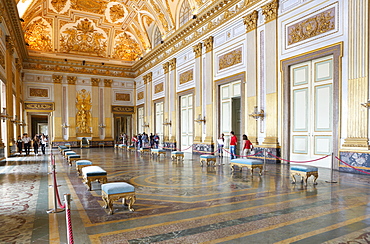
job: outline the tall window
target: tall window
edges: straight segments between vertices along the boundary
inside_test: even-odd
[[[154,33],[153,42],[153,48],[160,44],[162,40],[162,36],[160,31],[158,27],[157,26]]]
[[[191,9],[188,1],[186,0],[184,0],[184,1],[181,6],[179,14],[179,25],[180,27],[189,21],[191,17]]]
[[[144,121],[144,107],[139,107],[137,111],[138,111],[138,124],[137,133],[142,133],[144,128],[143,129]]]

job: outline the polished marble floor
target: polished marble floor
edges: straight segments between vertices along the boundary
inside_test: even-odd
[[[49,174],[50,152],[55,156],[59,194],[72,194],[71,208],[74,243],[349,243],[370,243],[370,176],[336,172],[332,175],[328,169],[319,169],[318,185],[313,185],[310,180],[307,186],[290,184],[288,165],[282,164],[267,164],[266,170],[261,177],[256,171],[252,177],[247,171],[231,172],[228,158],[219,158],[216,167],[200,167],[198,155],[185,154],[185,160],[181,163],[171,162],[169,154],[159,159],[151,159],[148,154],[142,155],[138,152],[128,152],[108,147],[104,148],[74,149],[84,157],[108,171],[108,182],[126,181],[135,186],[137,199],[132,213],[118,202],[114,203],[114,214],[109,216],[103,206],[99,183],[93,183],[92,191],[88,191],[75,169],[67,164],[56,149],[50,150],[46,156],[14,157],[0,163],[1,196],[0,201],[0,243],[66,243],[65,213],[45,213],[48,209],[53,208],[52,181]],[[338,183],[326,183],[333,180]]]

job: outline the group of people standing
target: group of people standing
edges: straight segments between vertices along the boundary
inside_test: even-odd
[[[159,146],[159,142],[160,138],[159,138],[158,134],[149,133],[151,134],[149,135],[144,132],[142,134],[134,135],[131,140],[131,145],[136,147],[137,148],[141,148],[145,147],[156,148],[156,150]]]
[[[39,155],[39,149],[41,146],[41,151],[44,156],[46,154],[45,150],[48,140],[47,136],[43,134],[36,134],[33,138],[29,137],[27,133],[23,133],[23,137],[19,136],[18,137],[16,144],[17,144],[18,152],[21,156],[24,148],[27,157],[30,154],[31,142],[34,150],[34,153],[36,156]]]
[[[242,141],[241,156],[244,157],[250,154],[253,149],[253,145],[246,135],[244,134],[242,137]],[[237,136],[235,135],[234,131],[230,131],[230,136],[229,147],[231,159],[237,158],[236,149],[238,142]],[[224,134],[221,134],[218,140],[217,139],[218,145],[218,153],[219,157],[222,157],[225,144],[225,141]]]

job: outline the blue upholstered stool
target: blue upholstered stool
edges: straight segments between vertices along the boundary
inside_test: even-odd
[[[80,155],[76,154],[71,154],[73,155],[68,155],[67,158],[67,162],[68,162],[71,167],[73,162],[74,161],[78,160],[82,157]]]
[[[172,151],[171,154],[171,159],[173,160],[177,159],[175,160],[179,160],[179,159],[183,160],[184,156],[184,152],[178,151]]]
[[[88,160],[77,160],[76,163],[76,169],[79,175],[81,174],[81,170],[83,167],[92,166],[92,162]]]
[[[147,147],[144,147],[139,149],[140,153],[150,153],[151,149]]]
[[[69,148],[70,149],[71,148],[71,144],[69,143],[65,143],[65,146]]]
[[[230,164],[232,171],[234,171],[236,166],[240,167],[240,171],[242,171],[242,167],[246,167],[251,170],[251,174],[253,174],[253,170],[256,168],[259,168],[259,175],[261,175],[263,170],[263,162],[259,160],[251,159],[232,159]]]
[[[58,146],[59,151],[63,151],[61,150],[66,149],[68,148],[65,146]]]
[[[151,156],[155,157],[153,156],[156,155],[158,159],[159,156],[160,157],[161,154],[166,155],[166,151],[163,149],[151,149]]]
[[[65,153],[64,151],[64,156],[67,160],[68,158],[69,155],[73,155],[78,154],[76,152],[72,151],[66,151]]]
[[[127,147],[127,145],[123,144],[118,144],[118,148],[122,149],[126,149]]]
[[[63,156],[66,152],[73,151],[71,149],[65,148],[67,149],[63,149],[62,148],[61,153]]]
[[[127,204],[130,211],[135,211],[132,207],[136,200],[135,191],[135,187],[127,183],[123,182],[114,182],[112,183],[108,183],[104,184],[101,186],[102,190],[102,198],[104,202],[105,203],[104,208],[109,208],[109,214],[113,214],[113,202],[118,200],[121,199],[123,204]]]
[[[106,183],[107,183],[107,172],[100,167],[98,166],[86,166],[88,167],[84,167],[81,169],[84,182],[84,183],[88,185],[88,189],[91,190],[91,182],[94,181],[98,181],[103,184]]]
[[[127,149],[129,151],[135,151],[135,146],[128,146]]]
[[[304,180],[305,184],[306,185],[307,185],[307,181],[310,176],[314,176],[313,184],[317,184],[316,179],[317,181],[318,175],[318,168],[313,166],[294,165],[291,165],[290,167],[290,171],[291,177],[293,181],[292,183],[295,184],[296,182],[296,180],[294,176],[297,175],[301,176],[301,181],[303,182]]]
[[[213,162],[213,166],[217,165],[216,164],[216,159],[217,157],[213,155],[205,154],[204,155],[200,155],[200,164],[202,167],[204,162],[206,165],[210,165],[210,162]]]

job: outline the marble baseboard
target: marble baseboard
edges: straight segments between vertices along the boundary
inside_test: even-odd
[[[175,142],[163,142],[163,149],[173,151],[173,150],[177,150],[177,143]]]
[[[70,147],[80,147],[80,141],[54,141],[53,143],[53,147],[63,146],[68,143],[72,146]],[[90,147],[99,147],[100,142],[101,143],[104,143],[104,146],[111,147],[115,146],[114,145],[114,141],[105,141],[101,140],[103,141],[90,141]]]
[[[281,149],[279,148],[264,148],[260,147],[256,146],[258,147],[254,147],[254,149],[252,152],[252,154],[256,154],[255,155],[248,158],[263,159],[266,157],[266,162],[269,163],[281,163],[281,160],[280,160],[273,156],[272,155],[279,157],[281,157]],[[263,154],[265,154],[264,151],[266,151],[266,155]]]
[[[215,147],[212,143],[212,145],[208,144],[193,144],[193,154],[211,154],[209,153],[213,154],[215,151]]]
[[[366,172],[370,173],[370,151],[369,153],[355,152],[349,152],[341,151],[340,154],[340,159],[346,163],[351,166],[359,169]],[[361,174],[366,174],[366,173],[356,170],[350,167],[339,161],[339,171],[346,172]]]

